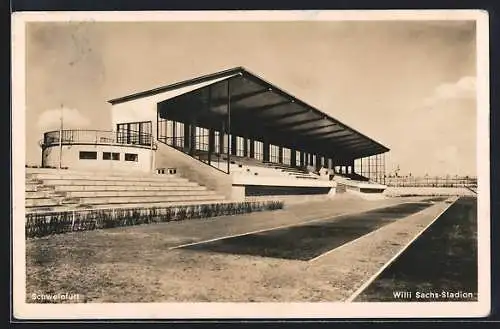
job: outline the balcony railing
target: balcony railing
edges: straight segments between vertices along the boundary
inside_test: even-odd
[[[113,131],[91,130],[62,130],[62,134],[61,131],[53,131],[44,133],[44,137],[42,143],[42,147],[44,147],[61,144],[121,144],[134,145],[151,146],[152,140],[152,135],[148,133],[133,131]],[[61,134],[63,138],[60,140]]]

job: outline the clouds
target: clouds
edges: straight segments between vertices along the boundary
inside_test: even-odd
[[[63,117],[63,123],[64,129],[72,129],[83,128],[90,125],[90,120],[81,114],[77,109],[65,108],[59,108],[57,109],[53,109],[47,110],[41,113],[38,118],[37,123],[37,127],[43,132],[51,130],[56,130],[60,128],[60,124],[61,113]]]
[[[434,91],[433,95],[429,97],[424,100],[424,106],[429,107],[433,107],[443,102],[449,101],[472,100],[476,97],[476,78],[472,76],[466,76],[461,78],[455,83],[444,83],[438,86]]]

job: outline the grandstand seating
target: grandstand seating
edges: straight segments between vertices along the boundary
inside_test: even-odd
[[[234,174],[240,174],[271,177],[284,177],[292,179],[320,179],[319,175],[309,172],[305,169],[286,165],[268,162],[261,162],[257,160],[243,157],[231,156],[230,161],[230,171]],[[223,156],[222,161],[227,161],[227,157]]]
[[[34,169],[26,168],[26,174],[25,203],[27,212],[36,211],[59,211],[77,209],[114,208],[148,206],[160,206],[213,203],[225,201],[224,197],[216,194],[205,187],[174,174],[161,175],[153,174],[132,174],[78,172],[66,170],[40,169]]]
[[[385,185],[370,181],[367,177],[354,173],[348,174],[335,174],[334,179],[337,183],[337,189],[338,193],[343,193],[341,192],[347,191],[365,194],[368,193],[382,194],[387,187]]]

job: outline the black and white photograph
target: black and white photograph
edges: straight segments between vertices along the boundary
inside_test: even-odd
[[[15,317],[28,319],[155,318],[187,319],[198,318],[469,317],[488,315],[490,305],[489,212],[489,117],[488,15],[478,10],[357,11],[83,12],[15,13],[12,18],[13,90],[13,292]]]

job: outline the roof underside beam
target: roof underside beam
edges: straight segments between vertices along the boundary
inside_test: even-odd
[[[323,139],[332,137],[339,138],[347,136],[352,136],[352,133],[349,132],[342,129],[341,130],[337,130],[319,133],[307,134],[302,134],[304,135],[314,139]]]
[[[307,110],[302,110],[300,111],[292,112],[288,113],[271,116],[266,116],[262,118],[272,120],[276,121],[299,115],[300,115],[310,112]]]
[[[257,112],[257,114],[261,112],[265,111],[281,106],[286,105],[290,103],[289,101],[282,101],[280,102],[274,103],[260,106],[254,107],[247,107],[237,108],[237,110],[244,110],[250,112]]]
[[[343,141],[345,142],[340,141],[339,144],[341,147],[350,148],[354,147],[354,146],[358,147],[361,146],[365,145],[364,146],[368,147],[371,145],[368,141],[368,143],[365,141],[360,141],[352,140],[350,141]]]
[[[231,95],[231,102],[234,103],[242,101],[247,99],[253,97],[257,96],[263,93],[268,92],[267,88],[263,89],[262,89],[255,91],[249,92],[235,95]],[[227,97],[221,97],[213,99],[212,100],[212,104],[216,106],[220,105],[224,105],[227,104]]]
[[[296,133],[307,132],[311,132],[331,127],[338,126],[338,124],[336,123],[329,123],[329,124],[313,127],[309,128],[295,129],[289,129]],[[341,130],[335,130],[330,132],[345,130],[343,129],[339,129]]]
[[[307,119],[299,121],[282,124],[276,125],[272,125],[276,128],[281,129],[285,129],[290,127],[299,126],[314,122],[319,120],[316,118],[312,119]]]

